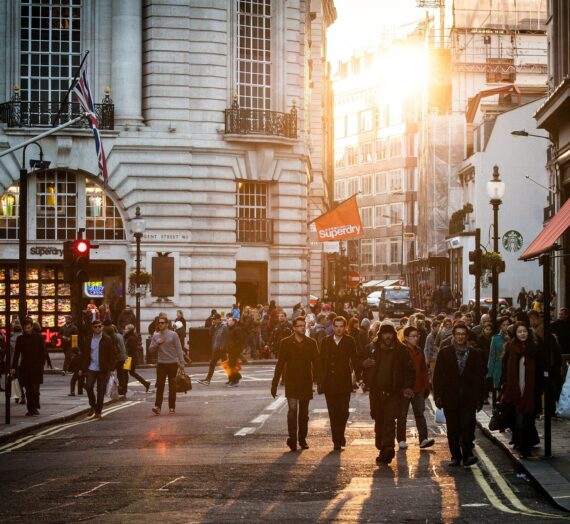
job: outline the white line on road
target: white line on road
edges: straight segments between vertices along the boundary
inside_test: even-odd
[[[281,407],[287,403],[287,401],[286,397],[279,397],[273,401],[270,405],[265,408],[265,411],[276,411],[280,409]]]
[[[169,491],[168,489],[164,489],[168,486],[173,484],[179,480],[186,478],[185,476],[180,476],[171,481],[167,483],[156,491]]]
[[[256,424],[261,424],[265,422],[271,415],[272,414],[260,414],[249,423]]]
[[[20,490],[14,490],[15,493],[22,493],[34,488],[47,484],[56,480],[59,480],[59,478],[50,478],[52,479],[47,479],[47,480],[41,483],[36,484]]]
[[[254,432],[257,428],[253,427],[244,427],[235,433],[234,432],[234,436],[245,436]]]
[[[328,409],[326,408],[317,408],[312,410],[313,413],[328,413]],[[349,413],[353,413],[356,412],[356,408],[349,408]]]
[[[74,496],[76,497],[74,498],[82,497],[94,492],[95,491],[106,485],[113,483],[120,483],[118,482],[112,482],[108,481],[110,482],[105,482],[101,483],[90,490],[84,492]]]

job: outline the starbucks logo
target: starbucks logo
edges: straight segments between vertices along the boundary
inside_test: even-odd
[[[523,238],[521,234],[517,231],[513,230],[509,230],[503,235],[502,240],[502,244],[504,249],[511,252],[515,252],[520,250],[523,244]]]

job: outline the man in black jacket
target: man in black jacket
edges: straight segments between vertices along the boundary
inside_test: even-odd
[[[435,403],[438,408],[443,408],[446,419],[448,443],[452,458],[450,466],[460,466],[463,459],[463,466],[471,466],[477,462],[477,458],[473,454],[476,420],[476,412],[482,409],[485,394],[484,379],[486,372],[486,364],[483,360],[482,353],[478,348],[470,347],[468,343],[468,328],[464,323],[458,322],[452,328],[452,339],[441,347],[437,357],[433,381]]]
[[[288,412],[287,416],[288,434],[287,444],[293,452],[297,449],[297,439],[302,449],[309,449],[306,439],[308,431],[308,413],[309,403],[313,396],[313,382],[319,382],[320,376],[320,368],[319,357],[316,342],[310,338],[305,336],[306,318],[301,316],[293,320],[293,335],[282,340],[279,349],[279,358],[275,370],[271,388],[271,395],[275,398],[279,381],[286,367],[287,371],[285,378],[285,393],[288,403]]]
[[[43,336],[33,332],[33,320],[29,318],[25,318],[23,324],[23,334],[16,339],[15,351],[11,367],[11,373],[14,377],[16,373],[16,369],[19,369],[19,379],[24,387],[26,392],[27,410],[26,416],[39,416],[39,408],[40,386],[43,382],[43,370],[47,356],[47,352],[44,341]]]
[[[115,355],[112,340],[106,335],[102,333],[102,320],[94,320],[91,325],[92,331],[92,335],[86,338],[85,342],[81,350],[81,368],[80,375],[86,375],[86,383],[85,388],[88,394],[89,402],[91,408],[88,415],[100,419],[102,410],[105,392],[109,374],[114,371],[116,363]],[[95,398],[94,389],[96,383],[97,385],[97,395]]]
[[[363,363],[368,370],[368,382],[370,386],[370,401],[371,415],[375,422],[375,444],[379,454],[376,460],[376,464],[389,464],[395,456],[394,444],[395,440],[395,422],[401,408],[404,398],[412,398],[415,375],[414,368],[408,353],[402,344],[398,342],[395,327],[389,320],[384,320],[380,327],[378,338],[374,345],[372,356]]]
[[[349,414],[350,397],[353,389],[352,371],[358,373],[360,367],[358,359],[355,341],[352,337],[345,334],[346,326],[346,318],[337,315],[333,322],[333,334],[324,338],[321,347],[321,363],[322,377],[319,393],[324,393],[330,420],[334,450],[339,451],[346,443],[344,434]]]

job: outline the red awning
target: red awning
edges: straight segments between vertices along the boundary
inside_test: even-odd
[[[544,253],[552,250],[556,242],[570,226],[570,199],[568,199],[562,207],[538,235],[519,259],[524,260],[529,260],[537,257]]]

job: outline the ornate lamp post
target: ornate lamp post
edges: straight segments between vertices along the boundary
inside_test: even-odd
[[[136,207],[135,217],[132,221],[132,228],[136,243],[136,267],[135,274],[136,286],[135,290],[136,302],[135,310],[136,318],[136,327],[137,333],[140,337],[140,270],[141,252],[140,248],[141,244],[141,239],[145,230],[146,226],[145,220],[141,216],[140,207]]]
[[[499,206],[502,204],[502,199],[505,193],[505,184],[500,179],[498,165],[493,166],[493,178],[487,183],[486,188],[493,210],[493,251],[497,254],[499,251],[498,215]],[[492,273],[492,305],[494,314],[492,317],[494,333],[497,328],[499,283],[498,276],[498,268],[493,266]]]

